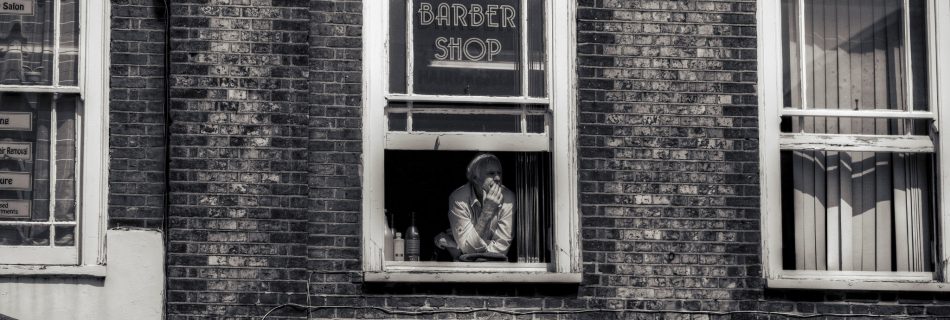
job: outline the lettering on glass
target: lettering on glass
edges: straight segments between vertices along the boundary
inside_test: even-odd
[[[498,31],[516,31],[518,19],[516,7],[510,5],[478,4],[438,3],[420,2],[418,12],[418,23],[422,26],[434,26],[452,28],[478,28],[487,32]],[[434,42],[435,53],[433,57],[439,61],[494,61],[497,55],[503,51],[502,42],[498,38],[484,37],[459,37],[451,34],[451,29],[447,29],[446,34],[437,37]]]
[[[4,142],[0,144],[0,160],[13,159],[13,160],[32,161],[32,144],[28,142]]]
[[[32,180],[30,172],[7,172],[0,172],[0,190],[12,190],[31,191],[31,184]]]
[[[0,130],[32,131],[32,112],[0,112]]]
[[[31,208],[31,201],[27,200],[8,200],[0,199],[0,219],[15,219],[30,218]]]
[[[0,0],[0,14],[34,15],[34,10],[35,2],[31,0]]]

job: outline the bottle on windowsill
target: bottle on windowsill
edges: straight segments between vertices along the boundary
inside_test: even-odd
[[[406,261],[420,261],[420,237],[419,232],[415,224],[415,215],[414,211],[411,215],[411,223],[406,232],[406,244],[405,251]]]
[[[394,257],[393,261],[405,261],[405,252],[404,239],[402,239],[402,234],[396,231],[395,235],[395,239],[393,239],[393,249]]]

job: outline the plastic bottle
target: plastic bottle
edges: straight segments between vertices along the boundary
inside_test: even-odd
[[[394,258],[394,234],[393,230],[389,221],[389,216],[387,211],[384,211],[384,215],[386,219],[386,225],[384,231],[384,257],[386,261],[392,261]]]
[[[406,240],[405,255],[406,261],[420,261],[420,236],[417,228],[415,225],[415,215],[414,211],[411,215],[411,223],[406,232]]]
[[[402,234],[396,231],[395,235],[395,239],[393,239],[393,245],[394,261],[405,261],[405,250],[404,239],[402,239]]]

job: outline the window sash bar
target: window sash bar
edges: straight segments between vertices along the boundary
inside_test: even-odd
[[[902,25],[904,53],[905,59],[904,58],[905,70],[905,87],[907,110],[914,110],[913,77],[911,44],[910,39],[910,5],[909,0],[903,0],[903,21]]]
[[[406,90],[407,94],[412,95],[414,91],[414,36],[413,25],[414,21],[413,10],[413,1],[409,0],[406,0],[406,40],[405,44],[406,56],[406,83],[407,87]],[[386,16],[389,16],[388,12]]]
[[[523,114],[534,115],[541,115],[551,113],[547,110],[538,110],[526,109],[524,106],[517,109],[479,109],[457,108],[419,108],[415,107],[411,108],[405,107],[388,107],[386,112],[393,113],[408,113],[410,112],[414,114],[464,114],[481,115],[485,114],[490,115],[519,115]]]
[[[932,112],[914,111],[903,111],[882,109],[870,110],[825,109],[809,109],[787,108],[782,108],[779,116],[805,116],[828,117],[841,117],[864,118],[882,118],[905,119],[936,119],[936,114]]]
[[[827,134],[782,133],[779,137],[779,149],[784,150],[812,150],[835,151],[874,152],[917,153],[931,153],[935,152],[934,142],[927,136],[891,136],[869,135]]]
[[[806,75],[807,68],[805,59],[806,55],[805,28],[805,0],[799,0],[798,13],[799,24],[796,31],[799,33],[799,62],[801,87],[800,94],[800,100],[802,105],[802,109],[808,109],[807,96],[808,84]],[[801,124],[800,127],[805,128]]]
[[[520,30],[521,34],[521,56],[522,60],[521,85],[522,96],[527,97],[529,96],[529,65],[528,56],[529,52],[528,47],[529,47],[528,34],[528,21],[527,17],[528,15],[527,0],[520,0],[521,8],[521,26]]]
[[[456,103],[502,104],[549,104],[551,99],[545,98],[541,98],[519,97],[515,96],[509,97],[487,96],[463,96],[441,95],[396,94],[386,95],[386,99],[391,102],[433,102]]]
[[[59,94],[54,94],[50,108],[50,121],[49,130],[50,134],[49,143],[49,172],[48,177],[49,181],[48,210],[48,221],[51,223],[55,222],[56,192],[56,182],[57,176],[56,172],[57,152],[56,148],[57,142],[58,128],[57,124],[58,120],[57,108],[60,98]],[[49,237],[50,239],[50,246],[54,246],[55,240],[55,228],[50,227]],[[56,0],[57,4],[60,1]]]
[[[52,83],[55,87],[59,85],[59,67],[61,31],[61,0],[54,0],[53,3],[53,25],[54,35],[52,76]]]

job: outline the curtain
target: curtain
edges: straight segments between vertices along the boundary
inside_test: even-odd
[[[791,151],[785,153],[784,180],[792,185],[785,188],[786,220],[794,223],[785,229],[795,237],[785,237],[786,247],[794,247],[794,265],[786,264],[786,269],[807,270],[901,271],[932,271],[934,154],[916,154],[884,152]],[[805,0],[802,8],[798,0],[783,0],[783,19],[785,108],[869,110],[873,109],[926,110],[927,104],[923,1],[911,0],[909,13],[901,0]],[[928,121],[870,118],[818,117],[785,117],[782,130],[794,133],[885,135],[927,134]]]

